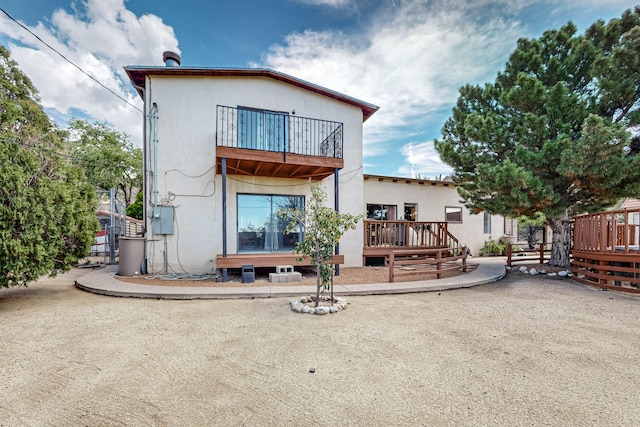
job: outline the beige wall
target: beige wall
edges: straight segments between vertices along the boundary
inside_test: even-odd
[[[498,215],[491,215],[491,233],[484,233],[484,213],[473,215],[463,205],[453,183],[438,181],[420,180],[385,177],[386,178],[372,177],[364,181],[364,210],[367,204],[384,204],[397,206],[396,219],[404,219],[403,215],[405,203],[417,204],[416,221],[445,221],[445,207],[462,207],[462,223],[449,223],[448,228],[451,233],[459,239],[460,243],[468,246],[471,250],[473,255],[477,256],[485,241],[490,239],[499,240],[505,235],[505,221],[503,217]]]
[[[355,214],[362,214],[363,198],[362,159],[362,112],[360,108],[272,79],[261,77],[147,77],[146,92],[146,105],[149,110],[155,101],[158,108],[158,117],[155,124],[156,141],[154,145],[154,125],[151,118],[147,122],[148,155],[147,169],[153,171],[157,163],[156,175],[148,174],[148,200],[175,207],[175,226],[173,235],[155,235],[151,219],[153,208],[148,206],[149,221],[146,247],[149,272],[156,273],[163,271],[166,241],[167,270],[171,272],[210,273],[215,270],[215,256],[222,253],[222,179],[216,172],[216,105],[241,106],[277,111],[294,112],[299,116],[340,122],[344,123],[344,168],[340,173],[340,211]],[[309,195],[309,183],[303,180],[227,175],[227,253],[236,253],[236,193]],[[358,231],[347,234],[340,243],[346,266],[361,265],[362,253],[362,222]],[[334,179],[333,175],[324,181],[332,207]]]

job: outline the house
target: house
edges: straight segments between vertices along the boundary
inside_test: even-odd
[[[284,234],[285,224],[275,214],[278,208],[301,206],[310,195],[310,182],[321,183],[334,209],[359,216],[367,211],[372,217],[344,235],[336,252],[335,261],[345,266],[362,266],[368,257],[385,253],[399,245],[447,245],[443,238],[458,241],[451,232],[460,233],[462,240],[476,252],[489,235],[499,239],[506,229],[502,217],[470,216],[461,205],[452,183],[370,176],[363,175],[362,124],[378,110],[377,106],[276,71],[265,69],[196,68],[181,66],[179,55],[165,51],[165,66],[126,66],[125,70],[144,102],[144,211],[146,268],[149,273],[171,272],[210,273],[218,269],[239,268],[246,264],[261,267],[296,264],[295,243],[303,238],[303,229]],[[381,237],[398,236],[392,242]]]
[[[148,272],[177,271],[209,273],[222,266],[231,268],[240,264],[295,264],[292,248],[302,236],[301,230],[285,236],[282,223],[274,214],[279,207],[301,206],[310,194],[309,180],[322,184],[329,198],[339,211],[360,215],[363,206],[362,149],[362,124],[376,112],[376,106],[273,70],[251,69],[194,68],[181,66],[179,56],[167,51],[164,56],[166,67],[126,66],[125,70],[144,102],[144,125],[145,256]],[[361,265],[363,224],[357,230],[348,232],[340,246],[340,261],[348,266]]]
[[[453,182],[447,179],[441,180],[415,179],[373,175],[364,175],[364,196],[367,221],[381,221],[396,222],[398,226],[407,228],[407,240],[415,236],[420,224],[426,224],[425,227],[435,227],[441,224],[446,227],[447,232],[457,239],[457,244],[466,246],[472,254],[478,254],[485,241],[492,240],[515,243],[517,236],[517,220],[487,213],[473,214],[460,202],[460,197]],[[370,257],[376,257],[376,251],[372,249]],[[420,243],[416,242],[406,242],[411,246]],[[365,259],[369,252],[365,244]]]

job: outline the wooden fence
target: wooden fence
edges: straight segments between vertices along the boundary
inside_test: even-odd
[[[543,264],[549,261],[551,252],[551,244],[540,243],[538,246],[532,249],[524,249],[519,245],[508,244],[506,249],[507,255],[507,265],[510,267],[516,264]]]
[[[467,250],[466,246],[453,248],[444,248],[404,250],[394,250],[389,253],[389,282],[394,283],[397,278],[402,278],[414,276],[423,276],[435,273],[438,280],[443,272],[458,270],[467,271]],[[456,261],[461,260],[461,264]]]

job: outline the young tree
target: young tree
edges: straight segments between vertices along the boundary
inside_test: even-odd
[[[326,206],[326,195],[319,184],[311,184],[311,199],[304,211],[297,208],[278,209],[277,215],[289,222],[285,232],[287,234],[301,225],[303,227],[304,239],[296,244],[295,252],[301,255],[300,260],[304,257],[308,257],[316,268],[317,276],[316,308],[319,303],[321,291],[331,289],[335,272],[333,260],[334,249],[345,232],[355,228],[361,217],[345,213],[340,213],[331,208]]]
[[[529,249],[533,249],[536,242],[535,236],[540,231],[544,232],[547,221],[543,213],[538,212],[530,217],[526,216],[522,216],[518,218],[518,235],[527,235],[527,241]],[[543,235],[543,241],[544,239],[544,233]]]
[[[43,275],[55,275],[77,265],[77,261],[88,254],[98,227],[94,190],[87,180],[81,168],[71,164],[64,150],[64,133],[55,127],[37,103],[37,92],[27,76],[22,73],[5,48],[0,45],[0,165],[0,273],[0,287],[24,286]]]
[[[443,160],[453,167],[458,190],[468,208],[474,212],[484,211],[514,217],[542,212],[553,232],[550,265],[568,266],[570,251],[570,218],[573,214],[596,211],[611,205],[620,197],[640,195],[640,138],[637,131],[640,121],[640,11],[637,6],[634,11],[628,10],[618,19],[596,22],[581,36],[576,35],[577,29],[571,22],[559,29],[546,31],[540,39],[520,39],[503,72],[498,74],[495,83],[478,86],[463,86],[452,115],[443,126],[442,137],[435,145]]]
[[[120,189],[124,194],[125,202],[127,206],[131,204],[134,189],[142,189],[142,150],[128,141],[127,136],[112,129],[104,123],[98,123],[92,124],[84,120],[77,119],[70,122],[70,135],[69,142],[72,154],[77,163],[85,168],[85,172],[89,180],[97,189],[108,190],[112,188]]]

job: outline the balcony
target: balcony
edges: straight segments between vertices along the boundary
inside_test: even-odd
[[[344,165],[343,158],[343,123],[295,116],[285,113],[234,107],[218,106],[216,116],[216,155],[218,174],[222,171],[222,158],[226,159],[227,174],[254,176],[260,176],[320,180],[332,175],[336,169],[342,169]]]

